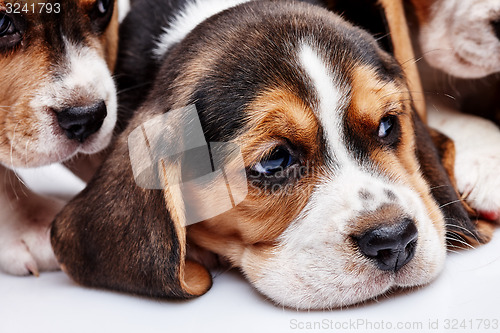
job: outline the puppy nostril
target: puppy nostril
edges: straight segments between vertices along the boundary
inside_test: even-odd
[[[396,272],[409,262],[414,256],[417,243],[418,232],[414,222],[410,219],[405,218],[399,223],[395,225],[383,226],[370,230],[364,233],[359,237],[352,237],[357,242],[360,252],[366,257],[374,260],[378,268],[382,270]]]
[[[76,107],[72,107],[56,112],[57,119],[60,126],[64,131],[67,137],[72,140],[76,140],[82,143],[91,135],[98,131],[101,127],[107,114],[107,110],[104,101],[102,101],[92,106]]]
[[[492,25],[495,33],[497,37],[497,39],[499,39],[500,41],[500,19],[498,19],[496,20],[491,22]]]
[[[72,135],[76,137],[84,133],[85,127],[81,125],[72,125],[74,126],[70,126],[67,130],[67,132],[72,134]]]

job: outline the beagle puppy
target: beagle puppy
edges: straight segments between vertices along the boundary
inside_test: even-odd
[[[447,240],[483,242],[484,236],[471,221],[455,191],[444,161],[453,157],[452,143],[439,133],[427,129],[414,110],[403,72],[394,58],[380,48],[373,37],[320,6],[294,1],[196,0],[192,1],[136,0],[121,28],[123,38],[118,65],[121,84],[129,87],[131,108],[140,103],[124,132],[113,143],[111,152],[87,187],[56,216],[51,233],[52,247],[63,270],[79,284],[156,297],[190,298],[204,294],[213,283],[208,268],[219,259],[239,268],[252,285],[276,304],[299,309],[315,309],[341,307],[374,298],[396,288],[420,286],[431,282],[443,268]],[[183,157],[169,158],[167,148],[181,151],[198,148],[197,141],[210,142],[212,164],[223,166],[194,198],[200,202],[193,207],[192,187],[184,186],[192,178]],[[246,194],[229,209],[194,220],[189,218],[193,208],[202,214],[223,204],[217,185],[241,170],[229,147],[236,147],[244,168]],[[202,130],[202,139],[194,138],[193,128]],[[236,192],[230,181],[226,191]]]
[[[500,0],[472,0],[468,1],[448,0],[414,0],[412,3],[418,27],[415,31],[415,44],[424,60],[419,62],[419,68],[422,74],[424,88],[427,93],[429,122],[432,127],[438,128],[455,142],[457,150],[455,169],[459,191],[480,214],[494,220],[498,220],[500,216],[500,178],[497,171],[500,167],[500,85],[500,77],[494,73],[500,73]]]
[[[15,173],[14,168],[36,167],[75,159],[78,154],[95,154],[107,146],[111,139],[117,116],[116,88],[111,74],[116,63],[118,35],[118,19],[115,0],[48,0],[43,2],[35,1],[0,0],[0,67],[2,72],[0,82],[0,207],[0,269],[13,274],[38,274],[39,270],[56,269],[58,266],[50,245],[49,226],[62,203],[33,193]]]

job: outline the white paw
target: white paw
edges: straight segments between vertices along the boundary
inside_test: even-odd
[[[52,249],[50,241],[50,224],[57,213],[62,207],[62,202],[37,196],[30,198],[34,200],[25,202],[25,204],[20,206],[9,206],[7,202],[0,210],[0,270],[15,275],[25,275],[32,274],[37,276],[40,271],[57,270],[59,267]]]
[[[439,130],[454,140],[456,153],[455,168],[455,176],[459,192],[469,205],[476,210],[484,218],[490,220],[498,220],[500,216],[500,129],[490,121],[474,116],[462,114],[445,108],[429,108],[429,122],[431,126]]]
[[[491,220],[497,220],[500,216],[500,141],[494,146],[477,147],[477,149],[464,151],[457,151],[455,166],[455,173],[458,189],[462,196],[471,207],[477,210],[480,215],[485,218]]]

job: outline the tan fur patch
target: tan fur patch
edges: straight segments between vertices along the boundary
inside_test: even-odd
[[[272,248],[276,239],[302,210],[306,204],[318,179],[319,166],[313,164],[305,165],[303,176],[281,185],[268,192],[258,186],[249,179],[248,194],[245,200],[230,211],[206,221],[190,226],[189,235],[197,244],[229,258],[237,265],[242,258],[244,250],[251,250],[255,247],[260,251],[265,248]],[[261,93],[247,109],[248,119],[248,126],[236,141],[240,147],[246,166],[252,166],[285,140],[304,152],[303,161],[320,163],[319,125],[311,109],[300,99],[286,89],[274,88]]]
[[[186,239],[185,218],[183,206],[182,194],[177,186],[173,186],[167,182],[167,179],[179,179],[180,175],[180,168],[172,167],[168,167],[162,162],[161,166],[164,191],[165,202],[172,219],[179,244],[180,260],[179,264],[178,277],[180,285],[185,292],[194,295],[200,295],[206,292],[211,285],[211,277],[207,270],[202,266],[194,262],[185,260],[186,254]]]
[[[33,158],[33,152],[31,148],[37,139],[40,129],[37,125],[39,121],[38,114],[31,109],[30,102],[31,98],[36,91],[43,83],[47,76],[48,61],[43,43],[35,41],[33,45],[25,52],[21,52],[11,55],[0,54],[0,68],[2,68],[2,80],[0,80],[0,161],[8,166],[12,162],[18,165],[29,165]]]
[[[108,26],[105,32],[102,36],[100,40],[103,47],[104,52],[104,56],[106,60],[108,66],[113,73],[115,67],[118,51],[118,31],[119,27],[118,18],[118,1],[116,0],[115,3],[115,9],[111,21]]]
[[[412,2],[415,12],[420,24],[422,25],[426,24],[429,20],[431,15],[431,10],[432,4],[436,1],[434,0],[414,0],[410,1]]]
[[[368,212],[368,214],[362,214],[356,217],[356,220],[348,224],[355,226],[354,227],[351,233],[354,237],[362,234],[368,230],[374,229],[388,224],[395,224],[399,223],[406,217],[405,213],[399,205],[393,204],[385,204],[378,208],[377,210]]]
[[[426,105],[423,96],[423,90],[415,60],[416,58],[412,46],[408,26],[405,15],[403,0],[380,0],[381,5],[384,7],[387,24],[389,28],[394,50],[394,56],[401,66],[405,75],[411,95],[413,95],[415,109],[422,119],[426,119]]]

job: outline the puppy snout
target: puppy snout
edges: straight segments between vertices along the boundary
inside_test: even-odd
[[[415,251],[418,236],[418,232],[414,222],[408,218],[404,218],[400,223],[377,227],[367,231],[359,237],[353,237],[358,245],[360,252],[365,256],[373,260],[378,268],[385,271],[392,271],[397,272],[413,258]]]
[[[67,137],[71,140],[76,140],[82,143],[90,136],[98,131],[101,127],[107,115],[107,110],[105,102],[103,101],[91,106],[72,107],[64,109],[56,113],[59,125],[64,131]]]
[[[500,18],[491,22],[492,26],[498,40],[499,39],[500,41]]]

